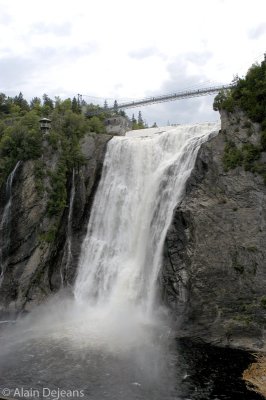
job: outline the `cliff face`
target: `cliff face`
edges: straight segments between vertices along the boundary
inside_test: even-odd
[[[199,151],[195,167],[187,184],[185,198],[175,211],[173,221],[167,235],[165,246],[164,259],[161,280],[164,290],[164,298],[172,310],[181,336],[191,336],[221,345],[237,346],[256,350],[266,348],[264,337],[264,328],[266,321],[266,298],[265,294],[266,272],[266,228],[266,187],[261,176],[245,171],[242,166],[225,172],[222,159],[226,142],[233,141],[238,147],[244,143],[258,144],[260,140],[259,127],[250,123],[242,113],[228,114],[224,112],[221,115],[222,128],[220,133],[203,145]],[[265,159],[265,154],[261,153],[261,160]]]
[[[231,140],[238,148],[244,143],[258,144],[260,140],[259,126],[250,123],[242,112],[230,114],[223,112],[221,116],[222,128],[220,133],[203,145],[199,151],[194,169],[187,183],[184,200],[175,210],[174,217],[166,238],[162,271],[160,277],[164,299],[171,309],[178,328],[176,332],[181,336],[195,337],[220,345],[238,346],[255,350],[266,349],[264,338],[264,328],[266,320],[266,295],[265,291],[266,277],[266,187],[261,176],[246,171],[240,166],[225,172],[222,160],[226,143]],[[74,282],[82,241],[85,234],[94,195],[100,178],[106,146],[112,135],[85,136],[81,149],[87,160],[87,164],[69,175],[67,183],[67,206],[57,218],[47,216],[47,206],[49,199],[49,173],[44,180],[45,191],[40,195],[34,160],[19,164],[13,178],[12,189],[12,200],[9,225],[1,228],[1,235],[8,233],[8,256],[0,262],[5,265],[0,290],[0,311],[14,312],[28,310],[62,287],[70,287]],[[43,169],[54,172],[58,163],[58,154],[44,141]],[[2,221],[7,201],[6,190],[3,186],[0,204],[0,217]],[[260,161],[265,162],[266,154],[262,152]]]
[[[107,142],[113,137],[109,135],[100,135],[92,136],[86,135],[82,143],[82,151],[87,161],[86,165],[75,171],[73,175],[68,177],[67,186],[67,206],[58,217],[47,218],[47,206],[49,195],[49,173],[44,179],[43,184],[46,189],[41,194],[38,190],[38,180],[36,176],[36,165],[34,161],[28,161],[20,164],[15,173],[12,185],[12,200],[10,212],[10,219],[2,230],[2,241],[6,240],[7,231],[9,236],[9,248],[5,259],[3,259],[4,271],[0,288],[0,311],[5,312],[17,312],[23,310],[29,310],[34,306],[42,302],[48,295],[62,287],[71,285],[74,279],[82,240],[85,234],[91,206],[96,188],[99,181]],[[43,166],[44,170],[52,172],[56,170],[56,166],[58,162],[58,153],[44,140],[44,147]],[[0,216],[2,220],[6,205],[6,188],[3,186],[1,195]],[[72,196],[72,210],[70,215],[71,194]],[[71,243],[68,241],[71,234]]]

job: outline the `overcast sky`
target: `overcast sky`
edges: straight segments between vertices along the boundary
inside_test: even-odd
[[[230,83],[235,75],[243,76],[254,61],[261,61],[266,50],[266,0],[139,0],[132,1],[120,0],[46,0],[41,2],[34,0],[0,0],[0,91],[13,97],[21,91],[28,100],[35,96],[41,97],[45,92],[52,98],[59,96],[64,99],[82,93],[87,103],[96,100],[84,95],[121,100],[135,99],[178,91],[184,89],[222,83]],[[213,95],[145,107],[141,109],[144,118],[150,124],[183,123],[218,120],[218,114],[212,111]],[[113,100],[108,101],[112,106]]]

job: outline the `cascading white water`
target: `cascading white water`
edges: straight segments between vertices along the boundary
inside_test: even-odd
[[[164,241],[176,205],[182,200],[186,181],[192,170],[200,144],[208,139],[210,134],[219,130],[219,124],[206,124],[201,125],[158,128],[130,132],[126,137],[116,137],[109,141],[101,179],[94,201],[86,237],[83,243],[79,268],[74,290],[75,301],[68,291],[63,291],[15,323],[15,330],[11,328],[5,338],[0,339],[0,366],[9,376],[3,375],[2,382],[5,387],[13,386],[22,370],[27,372],[27,377],[23,376],[23,387],[26,380],[31,388],[37,383],[55,386],[65,388],[70,382],[85,390],[85,398],[96,399],[180,399],[176,382],[176,354],[171,349],[170,322],[163,307],[156,307],[156,284],[160,268]],[[70,206],[69,223],[72,212]],[[28,376],[32,376],[32,384]]]
[[[18,161],[11,173],[9,175],[6,184],[6,204],[4,208],[2,217],[0,225],[0,286],[2,282],[4,277],[6,265],[6,256],[7,258],[10,242],[10,221],[11,217],[12,199],[12,187],[14,178],[17,170],[21,162],[22,161]]]
[[[64,251],[63,261],[66,260],[64,264],[64,268],[61,269],[61,278],[62,284],[63,286],[65,282],[64,276],[68,269],[72,261],[72,227],[73,211],[73,207],[75,195],[75,170],[74,168],[72,172],[71,189],[69,203],[69,209],[67,223],[67,236]]]
[[[78,274],[75,286],[75,296],[78,302],[101,307],[107,307],[109,311],[115,311],[120,307],[136,307],[145,313],[150,313],[155,305],[156,293],[156,284],[160,268],[163,246],[167,230],[171,222],[174,208],[182,199],[186,181],[193,167],[200,144],[207,140],[210,134],[218,131],[220,124],[205,123],[196,125],[149,129],[129,132],[126,137],[115,137],[109,142],[101,180],[95,197],[87,232],[83,245]]]

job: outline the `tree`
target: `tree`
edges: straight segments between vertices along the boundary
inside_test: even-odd
[[[115,114],[116,113],[118,113],[118,104],[116,99],[114,102],[114,106],[113,106]]]
[[[144,126],[143,120],[142,117],[141,111],[139,111],[138,116],[138,124],[139,126],[143,125]]]
[[[75,96],[72,100],[72,103],[71,108],[74,113],[79,114],[81,111],[80,107],[76,98]]]
[[[29,111],[30,108],[28,103],[23,97],[22,91],[21,93],[20,91],[19,95],[14,97],[13,102],[16,105],[20,107],[20,110],[25,112]]]
[[[48,95],[47,94],[43,94],[43,105],[44,107],[48,107],[51,110],[55,109],[54,108],[54,104],[52,99],[48,97]]]
[[[108,104],[106,99],[104,102],[104,109],[106,110],[108,108]]]
[[[89,121],[89,125],[92,132],[99,133],[105,133],[105,127],[103,123],[97,116],[93,116]]]
[[[119,110],[118,114],[124,117],[126,117],[126,114],[124,110]]]
[[[0,93],[0,114],[9,114],[11,110],[11,99],[7,97],[4,93]]]
[[[62,110],[62,100],[59,96],[55,96],[55,103],[54,107],[57,111],[61,112]]]
[[[61,105],[62,109],[62,112],[65,113],[67,111],[71,111],[72,107],[72,102],[70,98],[65,99],[64,102],[63,100]]]
[[[35,111],[39,114],[37,115],[41,115],[42,110],[41,99],[38,97],[34,97],[30,102],[30,109]]]

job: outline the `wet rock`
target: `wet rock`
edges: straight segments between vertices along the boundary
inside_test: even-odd
[[[238,145],[251,139],[254,144],[258,144],[260,139],[258,125],[251,124],[243,113],[228,114],[223,112],[221,116],[222,127],[221,132],[203,145],[199,151],[194,170],[187,184],[185,197],[175,210],[174,217],[166,238],[163,265],[161,278],[164,299],[170,307],[177,323],[179,335],[197,337],[216,344],[242,347],[255,350],[265,348],[264,335],[264,328],[266,320],[265,298],[266,270],[265,266],[266,252],[266,187],[261,176],[244,170],[240,166],[225,173],[222,158],[226,140],[234,141]]]
[[[72,257],[71,262],[66,271],[66,258],[64,254],[67,240],[67,230],[69,207],[65,207],[61,214],[55,218],[47,216],[47,204],[49,196],[50,183],[48,171],[56,171],[59,155],[45,140],[44,145],[43,168],[46,174],[43,180],[44,190],[40,193],[37,186],[34,161],[23,162],[16,174],[13,183],[12,194],[13,195],[10,226],[11,226],[9,251],[3,280],[0,289],[0,311],[13,313],[30,310],[37,304],[41,303],[52,293],[64,286],[72,285],[75,277],[82,240],[86,232],[86,228],[94,195],[100,178],[107,142],[113,137],[109,135],[89,135],[84,137],[82,144],[82,151],[86,159],[86,164],[75,172],[75,194],[73,206],[72,231]],[[67,180],[68,206],[70,201],[71,183],[71,175]],[[1,204],[0,217],[5,206]],[[4,186],[0,198],[4,198]]]

